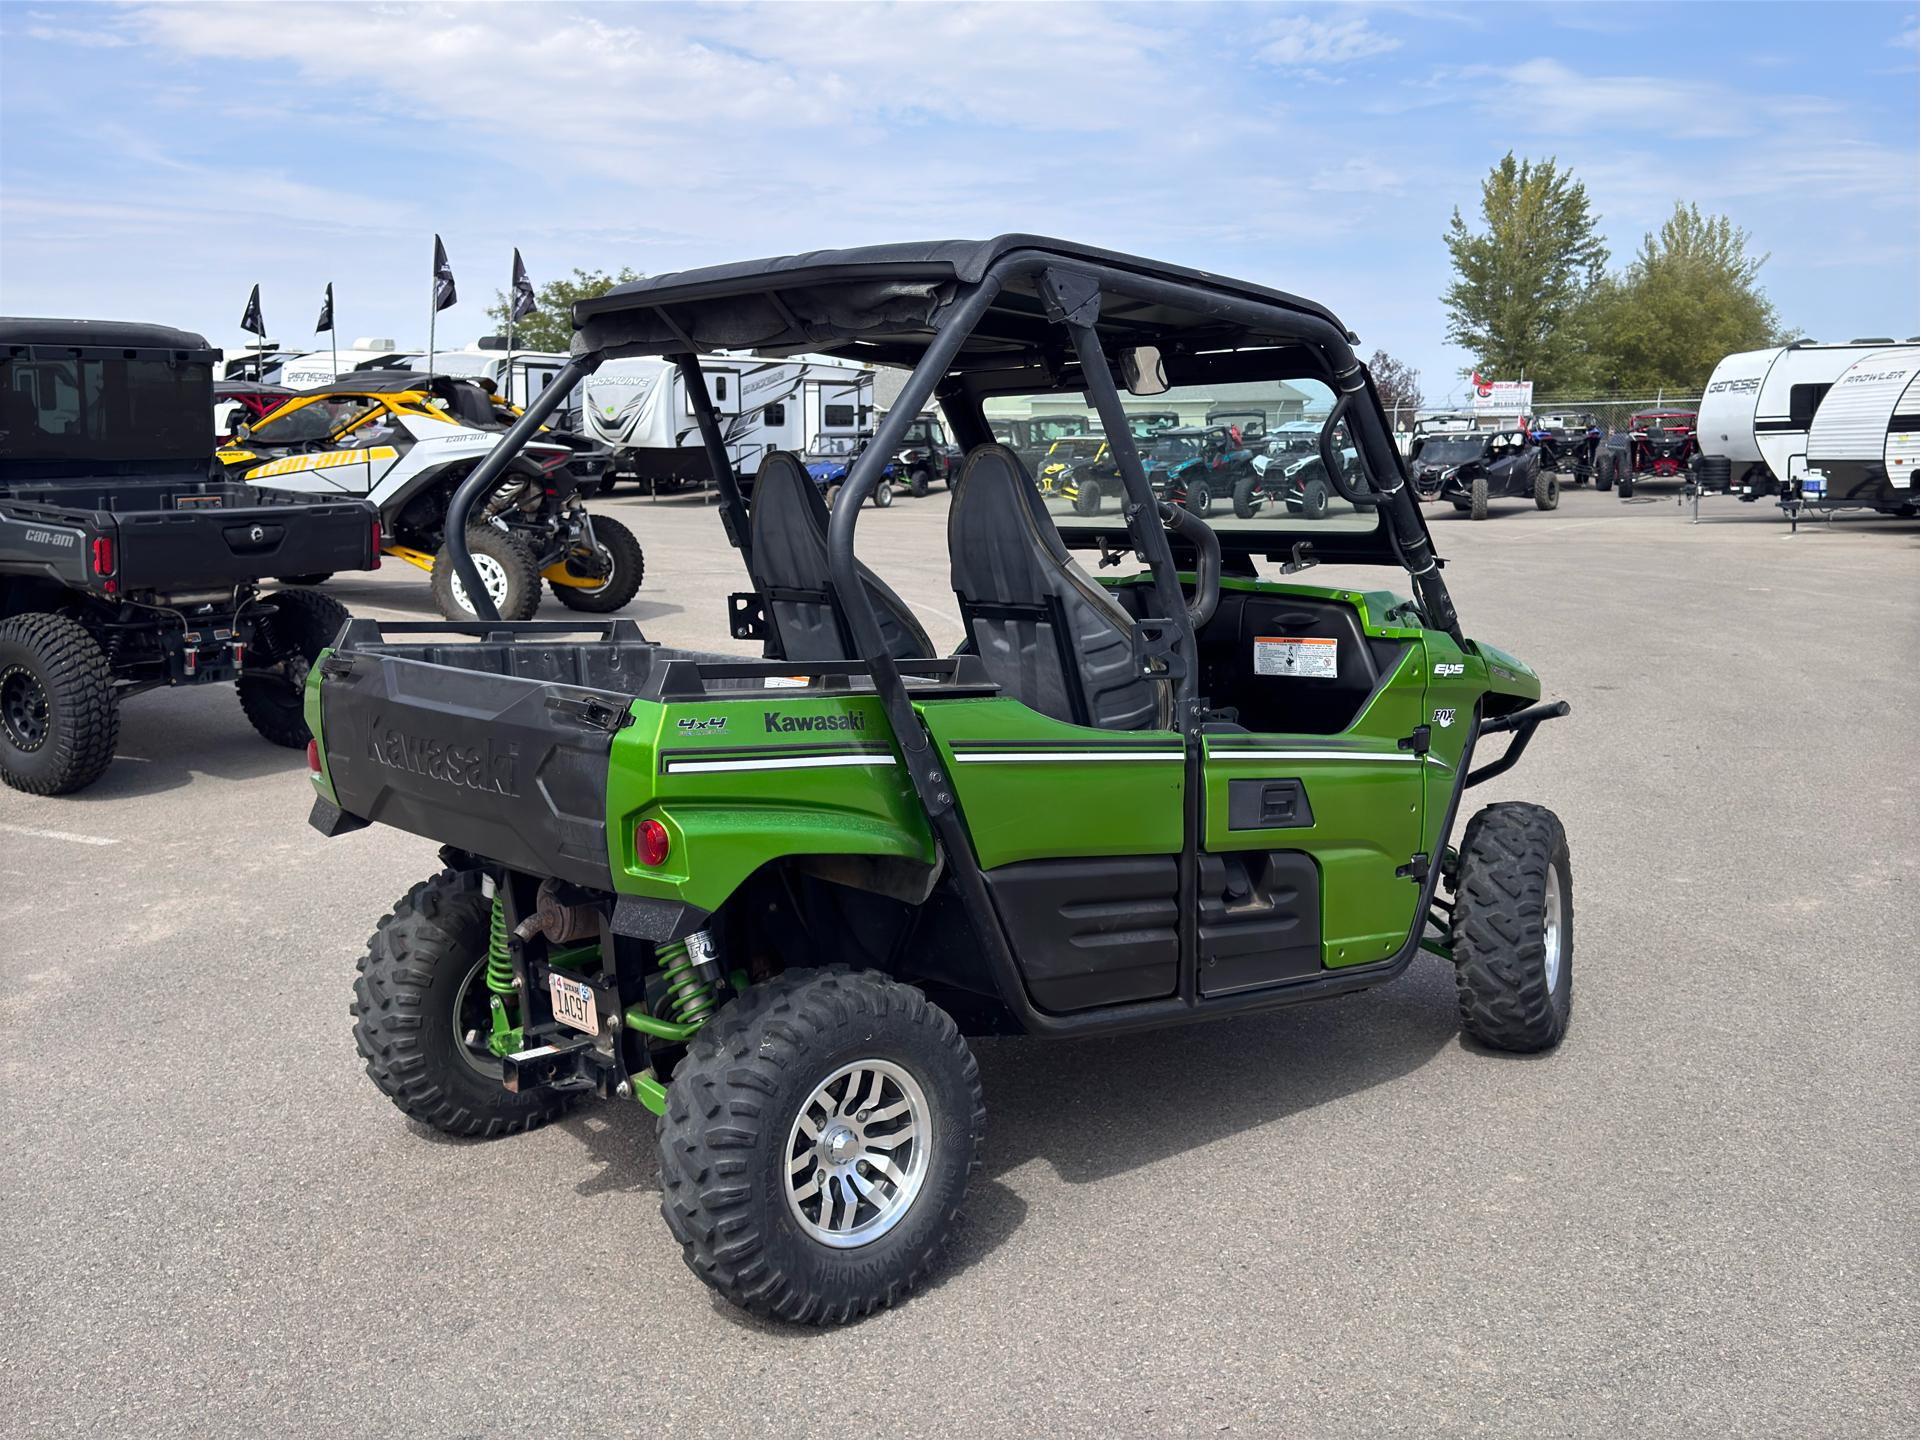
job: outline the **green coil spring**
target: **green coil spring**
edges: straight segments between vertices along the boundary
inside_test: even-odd
[[[493,895],[486,981],[489,991],[499,996],[511,996],[515,994],[514,973],[508,947],[508,935],[502,894]]]
[[[663,945],[656,953],[667,983],[667,999],[678,1023],[697,1026],[710,1017],[717,1008],[716,987],[695,975],[686,940]]]

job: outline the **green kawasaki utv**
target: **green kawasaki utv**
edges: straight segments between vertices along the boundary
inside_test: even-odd
[[[1212,275],[1033,236],[816,253],[646,278],[574,306],[573,361],[454,496],[447,533],[467,593],[491,609],[463,545],[465,513],[578,380],[610,357],[675,358],[721,487],[720,515],[752,586],[729,600],[732,635],[762,642],[763,660],[651,644],[630,621],[349,623],[313,670],[306,697],[317,827],[330,836],[379,822],[441,841],[445,871],[414,886],[379,924],[355,986],[356,1039],[372,1079],[406,1113],[454,1135],[503,1135],[551,1120],[590,1094],[656,1111],[663,1215],[696,1275],[741,1307],[801,1322],[844,1322],[901,1299],[931,1272],[981,1158],[986,1116],[967,1034],[1112,1035],[1324,999],[1396,979],[1424,946],[1456,964],[1464,1029],[1487,1046],[1529,1051],[1554,1046],[1569,1023],[1573,909],[1566,841],[1555,815],[1531,804],[1489,805],[1449,844],[1464,791],[1512,765],[1551,705],[1526,664],[1462,635],[1375,391],[1342,323],[1314,302]],[[1278,512],[1210,523],[1154,499],[1129,415],[1202,404],[1224,386],[1324,413],[1319,444],[1354,446],[1359,464],[1325,466],[1348,505],[1311,524]],[[695,355],[723,346],[774,356],[822,353],[912,370],[830,516],[796,456],[768,454],[744,506]],[[964,645],[938,657],[911,609],[856,557],[855,530],[907,423],[937,401],[966,453],[953,478],[948,537]],[[1086,396],[1119,471],[1122,504],[1093,515],[1041,494],[1016,453],[995,441],[985,413],[1050,412]],[[1316,562],[1395,567],[1415,594],[1295,583]],[[1257,580],[1254,557],[1280,561],[1293,582]],[[1505,754],[1476,766],[1478,745],[1508,731]]]

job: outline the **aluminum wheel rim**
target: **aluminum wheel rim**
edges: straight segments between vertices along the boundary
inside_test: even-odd
[[[921,1087],[906,1070],[886,1060],[866,1059],[840,1067],[817,1086],[797,1112],[782,1156],[783,1184],[790,1213],[808,1235],[830,1248],[845,1249],[870,1244],[890,1232],[908,1214],[924,1183],[934,1139],[931,1112]]]
[[[1545,885],[1543,938],[1546,985],[1550,995],[1557,989],[1562,967],[1562,919],[1561,886],[1557,868],[1550,864]]]
[[[489,598],[497,610],[507,597],[508,577],[504,567],[493,557],[483,554],[473,554],[471,558]],[[458,607],[472,612],[474,608],[469,600],[462,580],[456,572],[452,580],[452,593]]]

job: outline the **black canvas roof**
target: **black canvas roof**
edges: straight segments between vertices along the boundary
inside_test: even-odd
[[[191,359],[213,364],[220,357],[202,335],[162,325],[131,322],[25,317],[0,317],[0,351],[28,347],[51,351],[76,349],[88,352],[165,351],[176,355],[183,352]]]
[[[1201,271],[1039,236],[1015,234],[984,241],[953,240],[904,243],[769,258],[648,277],[574,304],[575,353],[599,350],[620,356],[750,348],[764,354],[815,352],[900,365],[913,364],[935,334],[939,312],[999,260],[1016,251],[1038,252],[1261,303],[1346,332],[1325,307],[1286,292]],[[1257,327],[1191,308],[1111,296],[1104,300],[1099,327],[1104,336],[1194,350],[1216,350],[1287,344],[1298,338],[1282,326]],[[1059,333],[1046,324],[1032,278],[1016,276],[975,328],[956,363],[962,370],[1003,369],[1061,345]]]

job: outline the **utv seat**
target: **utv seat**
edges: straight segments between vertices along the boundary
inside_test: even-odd
[[[828,513],[815,484],[796,455],[775,450],[766,455],[756,475],[749,518],[754,577],[784,658],[800,662],[856,659],[860,655],[832,584],[827,545]],[[896,659],[934,659],[934,647],[908,605],[864,565],[856,565],[879,620],[885,651]]]
[[[1113,730],[1166,729],[1173,725],[1173,693],[1169,681],[1143,678],[1134,657],[1133,624],[1126,612],[1072,559],[1017,455],[1005,446],[987,443],[970,450],[954,483],[948,528],[951,575],[967,634],[993,680],[1008,694],[1044,715],[1075,724]]]

